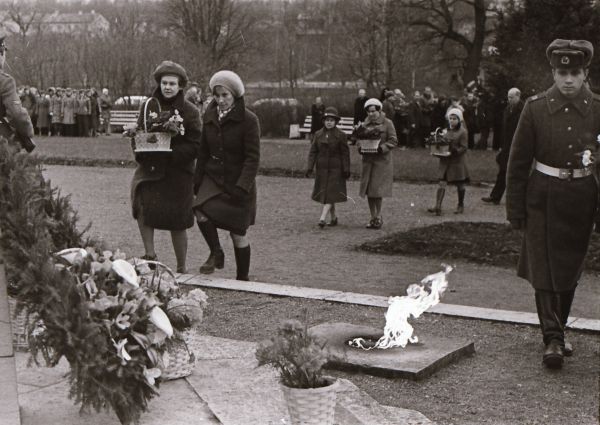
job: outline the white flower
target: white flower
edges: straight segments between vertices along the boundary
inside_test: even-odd
[[[123,360],[121,361],[122,365],[126,365],[127,361],[131,360],[131,356],[128,353],[125,348],[125,344],[127,343],[127,339],[121,339],[117,344],[114,339],[112,339],[113,345],[116,349],[117,352],[117,356]]]
[[[158,368],[153,368],[147,369],[146,366],[143,366],[143,373],[145,378],[149,385],[154,386],[155,384],[155,379],[161,376],[161,370]]]
[[[594,160],[591,152],[589,149],[585,149],[582,155],[582,164],[585,168],[586,167],[590,165],[593,164]]]

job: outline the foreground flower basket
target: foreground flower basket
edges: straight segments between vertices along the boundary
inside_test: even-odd
[[[339,384],[337,379],[332,377],[325,377],[328,384],[324,387],[300,389],[298,388],[292,388],[282,385],[283,393],[288,409],[292,425],[334,425],[335,409],[337,398],[337,391]]]
[[[182,378],[191,375],[195,365],[195,358],[194,353],[190,350],[186,341],[185,335],[183,338],[175,338],[167,344],[167,346],[160,359],[161,379],[163,380],[172,380]]]

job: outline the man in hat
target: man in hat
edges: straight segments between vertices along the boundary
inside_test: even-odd
[[[518,266],[518,275],[528,280],[534,288],[536,305],[545,347],[542,359],[545,366],[552,368],[561,368],[565,357],[572,354],[572,348],[565,340],[564,331],[590,239],[598,204],[598,170],[593,157],[598,154],[598,136],[600,132],[600,97],[592,93],[585,84],[594,48],[588,41],[556,39],[548,46],[546,54],[551,66],[554,83],[548,90],[527,100],[520,117],[509,156],[506,195],[507,217],[513,227],[524,231],[523,244]]]
[[[108,88],[103,88],[100,96],[98,100],[101,116],[102,121],[102,125],[101,132],[109,136],[111,132],[110,123],[111,115],[111,111],[113,106],[113,102],[109,92]]]
[[[36,147],[32,139],[34,132],[32,123],[29,115],[27,111],[22,105],[16,90],[15,79],[4,71],[5,58],[7,49],[5,42],[6,35],[2,34],[0,37],[0,134],[10,139],[15,138],[27,152],[30,152]]]

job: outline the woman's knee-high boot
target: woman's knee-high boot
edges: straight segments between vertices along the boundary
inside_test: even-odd
[[[203,221],[197,223],[200,230],[210,250],[210,255],[203,265],[199,269],[200,273],[206,274],[210,274],[214,272],[216,267],[218,269],[223,269],[224,265],[224,253],[221,247],[217,229],[213,223],[209,221]]]
[[[241,248],[234,247],[234,251],[235,255],[237,269],[236,280],[249,281],[249,276],[248,276],[250,264],[251,250],[249,244],[248,246]]]
[[[464,211],[464,201],[466,190],[464,187],[462,188],[458,188],[457,192],[458,196],[458,205],[455,214],[462,214]]]
[[[436,203],[434,207],[430,208],[428,208],[428,212],[433,213],[437,215],[441,215],[441,207],[442,203],[445,193],[445,188],[440,187],[437,189],[436,196]]]

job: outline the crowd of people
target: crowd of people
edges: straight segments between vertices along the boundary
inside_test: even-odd
[[[57,87],[51,87],[40,92],[36,87],[22,86],[16,90],[23,106],[27,111],[31,119],[36,135],[76,137],[95,137],[102,133],[110,134],[110,115],[114,104],[107,88],[103,88],[100,95],[95,88],[85,89],[77,89]]]

